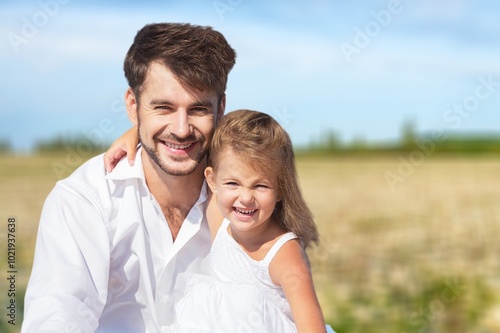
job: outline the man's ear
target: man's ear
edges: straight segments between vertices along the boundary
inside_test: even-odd
[[[127,113],[130,120],[133,124],[137,126],[138,123],[137,118],[137,112],[138,108],[136,96],[135,95],[131,88],[129,87],[126,91],[124,96]]]
[[[207,183],[210,188],[213,194],[217,192],[216,187],[215,178],[215,174],[213,168],[209,166],[209,167],[206,168],[204,172]]]
[[[225,95],[223,96],[222,97],[219,106],[218,112],[217,115],[217,120],[216,125],[224,115],[225,111],[226,103],[226,95]]]

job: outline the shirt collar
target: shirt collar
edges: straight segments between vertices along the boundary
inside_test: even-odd
[[[203,203],[207,200],[208,194],[207,185],[206,180],[204,180],[202,186],[199,198],[198,199],[194,205],[195,206],[196,206]]]
[[[106,174],[105,179],[116,180],[123,180],[135,178],[141,179],[145,180],[145,178],[142,160],[142,146],[139,146],[137,151],[134,165],[132,166],[129,165],[127,158],[120,160],[113,170],[109,173]],[[203,203],[207,200],[208,192],[206,181],[204,181],[202,187],[199,198],[196,202],[193,207],[199,204]]]

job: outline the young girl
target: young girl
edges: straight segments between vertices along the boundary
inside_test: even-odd
[[[255,111],[239,110],[224,115],[214,134],[210,150],[210,166],[205,169],[206,180],[213,194],[211,201],[207,209],[207,218],[212,235],[213,242],[210,254],[210,275],[191,276],[182,299],[176,306],[176,332],[291,332],[308,333],[334,331],[324,321],[315,291],[305,250],[311,243],[317,241],[318,235],[312,216],[301,195],[297,179],[291,141],[284,129],[269,115]],[[106,156],[114,155],[111,149]],[[137,142],[135,138],[126,142]]]

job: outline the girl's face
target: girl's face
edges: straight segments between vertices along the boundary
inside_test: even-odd
[[[207,181],[213,192],[216,196],[219,208],[224,216],[231,222],[231,226],[233,230],[244,231],[252,231],[265,230],[271,221],[270,218],[279,199],[275,178],[263,173],[242,160],[238,155],[233,153],[230,149],[226,149],[218,155],[218,161],[216,170],[210,167],[206,169],[205,173]]]

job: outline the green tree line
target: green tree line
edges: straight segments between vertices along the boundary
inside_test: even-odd
[[[500,131],[496,132],[483,133],[440,131],[438,130],[430,132],[418,133],[414,123],[410,122],[405,122],[401,128],[400,136],[397,140],[381,142],[369,141],[361,137],[356,137],[349,142],[343,142],[334,130],[329,130],[321,134],[319,139],[306,146],[297,149],[297,153],[302,154],[312,153],[317,154],[360,154],[403,153],[417,150],[421,150],[435,154],[500,154]]]
[[[296,148],[297,154],[373,154],[410,152],[416,150],[432,149],[432,153],[463,154],[500,154],[500,131],[493,133],[477,133],[436,131],[428,133],[417,133],[414,122],[408,121],[402,125],[399,139],[392,141],[381,142],[369,141],[362,137],[356,137],[349,142],[343,142],[334,130],[328,130],[322,133],[319,138],[306,146]],[[36,142],[33,149],[34,153],[42,154],[49,153],[66,153],[70,151],[77,151],[92,154],[96,154],[104,151],[108,148],[110,143],[96,143],[84,136],[59,136],[53,138]],[[7,154],[15,152],[9,140],[0,138],[0,154]]]

